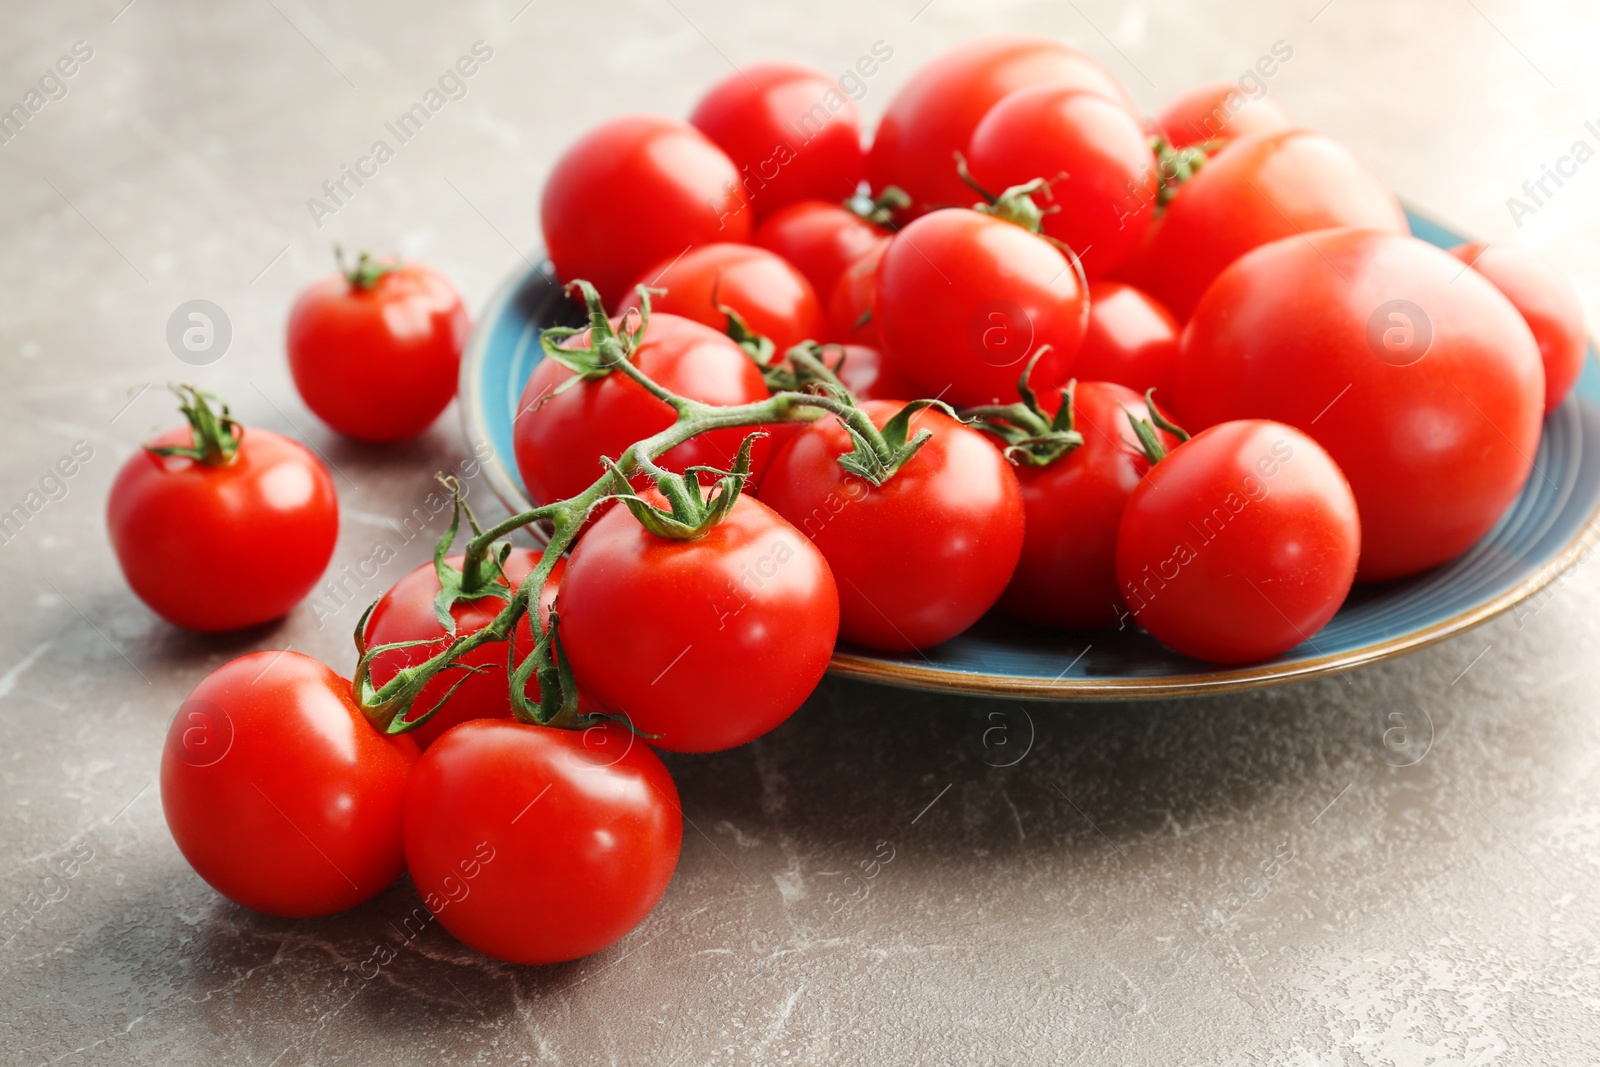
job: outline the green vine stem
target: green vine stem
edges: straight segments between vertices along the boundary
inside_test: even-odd
[[[228,406],[217,397],[192,385],[169,385],[169,388],[180,399],[180,409],[191,426],[191,445],[145,446],[146,451],[159,456],[183,456],[212,467],[226,466],[232,462],[237,454],[244,432],[243,427],[231,418]],[[213,411],[214,403],[221,411]]]

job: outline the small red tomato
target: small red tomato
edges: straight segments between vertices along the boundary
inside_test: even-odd
[[[1564,400],[1581,374],[1588,346],[1583,310],[1578,294],[1566,276],[1541,257],[1514,246],[1479,244],[1464,244],[1450,250],[1455,257],[1468,264],[1495,285],[1521,313],[1537,340],[1545,371],[1545,413],[1551,411]]]
[[[1103,280],[1089,284],[1089,323],[1073,369],[1080,379],[1114,382],[1142,394],[1155,387],[1163,397],[1180,351],[1181,324],[1158,301],[1136,288],[1119,282]]]
[[[751,213],[743,210],[739,171],[723,152],[694,127],[673,118],[633,114],[611,120],[590,130],[558,159],[545,186],[539,215],[550,259],[562,281],[588,280],[598,289],[607,307],[620,300],[627,286],[653,264],[668,261],[692,246],[717,241],[747,241],[752,227]]]
[[[625,729],[610,722],[579,731],[533,726],[505,720],[479,720],[458,725],[422,754],[404,796],[405,862],[424,904],[446,930],[468,947],[496,959],[519,964],[544,964],[576,959],[603,950],[624,937],[649,915],[670,882],[680,851],[682,819],[676,787],[659,758]]]
[[[996,602],[1011,577],[1021,550],[1024,531],[1023,505],[1017,479],[997,448],[981,434],[933,409],[917,412],[909,422],[912,436],[926,428],[933,436],[881,487],[845,470],[837,461],[854,447],[848,433],[835,416],[824,417],[800,433],[776,456],[762,488],[762,500],[816,543],[839,585],[841,637],[871,648],[902,652],[932,646],[963,632]],[[897,402],[869,401],[861,406],[875,425],[882,427],[903,405]]]
[[[1045,345],[1050,350],[1036,367],[1033,381],[1041,391],[1065,381],[1083,338],[1088,312],[1087,293],[1070,259],[1055,247],[1020,225],[968,209],[945,209],[916,219],[889,244],[876,272],[871,318],[885,355],[902,375],[919,387],[919,394],[962,406],[1017,399],[1016,378],[1024,360]]]
[[[877,349],[861,345],[848,344],[824,350],[824,362],[858,400],[901,400],[918,398],[915,387],[887,362]]]
[[[1291,128],[1294,124],[1286,110],[1262,90],[1261,95],[1247,96],[1238,82],[1218,82],[1197,85],[1181,93],[1170,101],[1156,118],[1157,125],[1170,146],[1175,149],[1209,144],[1214,145],[1247,135],[1273,133]]]
[[[1334,460],[1311,438],[1287,425],[1261,420],[1243,420],[1217,425],[1195,436],[1155,464],[1127,501],[1117,541],[1117,573],[1130,614],[1156,638],[1180,653],[1212,663],[1235,664],[1267,659],[1311,640],[1343,604],[1354,580],[1362,535],[1354,496]]]
[[[771,214],[758,225],[752,239],[754,243],[781,256],[804,274],[819,297],[828,298],[845,269],[888,238],[889,232],[839,203],[814,200],[806,200],[791,204]]]
[[[636,284],[665,290],[664,294],[652,296],[652,310],[691,319],[721,331],[726,329],[728,316],[717,308],[722,304],[739,313],[750,329],[771,339],[780,353],[804,340],[820,338],[825,326],[823,311],[811,286],[799,270],[771,251],[747,244],[714,243],[695,248],[670,263],[657,264],[638,279]],[[617,305],[617,314],[639,306],[640,298],[635,287]]]
[[[1155,214],[1158,182],[1157,160],[1141,122],[1122,105],[1090,91],[1051,85],[1039,85],[1014,92],[995,104],[976,127],[966,154],[971,175],[979,184],[995,192],[1042,178],[1050,191],[1035,198],[1051,209],[1042,219],[1042,233],[1076,251],[1089,278],[1103,277],[1119,269],[1135,255]]]
[[[107,505],[107,523],[113,548],[130,587],[153,611],[178,626],[205,632],[235,630],[282,617],[311,590],[332,556],[338,533],[338,504],[333,481],[324,465],[301,444],[265,429],[240,427],[228,419],[226,406],[212,413],[208,396],[191,390],[183,408],[195,425],[161,433],[124,463],[112,486]]]
[[[852,195],[865,170],[860,117],[854,102],[833,77],[806,64],[786,61],[766,61],[744,67],[716,83],[698,102],[689,121],[725,151],[737,169],[744,199],[759,220],[790,203],[808,199],[839,200]]]
[[[876,270],[891,240],[886,238],[848,266],[840,275],[830,296],[827,309],[828,339],[833,342],[858,344],[881,349],[881,343],[870,314],[876,287]]]
[[[360,904],[393,883],[402,871],[401,809],[407,778],[419,752],[410,738],[382,736],[365,718],[351,696],[351,683],[311,657],[287,651],[260,651],[234,659],[207,676],[178,710],[170,726],[161,761],[160,782],[163,811],[176,844],[193,869],[223,896],[247,908],[275,916],[298,918],[332,914]]]
[[[469,333],[469,317],[459,294],[444,276],[421,264],[371,260],[364,252],[355,269],[316,281],[300,294],[288,318],[287,347],[290,369],[299,394],[310,409],[337,432],[366,442],[384,443],[413,436],[428,428],[455,395],[461,354]]]

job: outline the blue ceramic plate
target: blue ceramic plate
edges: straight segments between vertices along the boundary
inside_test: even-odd
[[[887,655],[840,645],[831,668],[840,674],[914,688],[1044,699],[1106,699],[1160,697],[1222,692],[1277,684],[1337,672],[1427,646],[1484,621],[1538,592],[1585,553],[1600,532],[1600,369],[1591,358],[1572,397],[1548,417],[1535,463],[1537,470],[1509,511],[1481,542],[1457,560],[1413,578],[1357,588],[1343,608],[1314,639],[1269,662],[1222,671],[1171,652],[1141,632],[1083,635],[1039,631],[995,614],[948,643],[918,653]],[[509,279],[484,310],[463,362],[459,396],[468,443],[493,448],[484,470],[495,492],[514,513],[530,507],[513,460],[512,419],[523,386],[540,356],[536,332],[544,326],[573,323],[573,313],[547,263]],[[1415,235],[1448,248],[1465,240],[1423,217],[1409,216]]]

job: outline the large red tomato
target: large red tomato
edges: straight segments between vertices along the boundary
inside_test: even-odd
[[[1089,324],[1072,371],[1082,380],[1114,382],[1142,394],[1155,387],[1159,396],[1165,397],[1170,377],[1179,357],[1181,327],[1172,314],[1146,293],[1120,282],[1101,280],[1089,284]]]
[[[828,298],[843,271],[889,237],[888,230],[871,222],[837,202],[806,200],[787,205],[763,220],[752,237],[754,243],[780,255],[804,274],[819,297]]]
[[[1277,132],[1291,128],[1294,124],[1287,111],[1274,99],[1265,95],[1248,95],[1235,81],[1198,84],[1174,97],[1158,114],[1156,122],[1168,143],[1175,149],[1204,145],[1217,145],[1246,135]]]
[[[652,310],[688,318],[721,331],[726,329],[728,318],[717,306],[727,306],[738,312],[750,329],[772,340],[779,354],[804,340],[820,339],[825,330],[824,314],[810,283],[797,268],[769,250],[746,244],[713,243],[693,249],[672,262],[655,265],[637,280],[637,284],[665,290],[664,294],[652,297]],[[640,297],[635,286],[618,305],[618,314],[639,305]]]

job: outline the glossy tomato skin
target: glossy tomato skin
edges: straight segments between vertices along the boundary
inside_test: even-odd
[[[859,344],[882,350],[875,323],[868,314],[871,310],[876,289],[876,270],[891,240],[885,239],[850,264],[840,275],[829,298],[827,310],[828,338],[830,342]]]
[[[621,726],[609,722],[576,732],[488,718],[459,724],[430,747],[417,764],[404,800],[405,861],[424,904],[454,937],[480,953],[515,964],[544,964],[576,959],[608,948],[642,922],[662,896],[675,869],[681,843],[681,810],[673,781],[655,753]]]
[[[877,487],[838,466],[837,459],[852,448],[847,432],[832,415],[818,421],[796,436],[776,457],[762,489],[762,499],[817,545],[837,580],[841,604],[840,637],[870,648],[898,652],[929,647],[963,632],[997,601],[1010,579],[1022,547],[1024,527],[1022,496],[1015,476],[997,448],[981,434],[934,410],[924,410],[912,417],[912,433],[926,428],[935,435],[885,484]],[[880,427],[904,405],[895,401],[871,401],[861,406]]]
[[[825,350],[824,361],[848,389],[860,400],[888,400],[916,395],[914,386],[889,364],[879,350],[863,345],[848,344]]]
[[[691,246],[716,241],[747,241],[752,228],[751,212],[743,210],[739,172],[724,152],[693,127],[676,119],[650,115],[629,115],[597,125],[566,150],[554,166],[543,193],[540,216],[548,253],[562,281],[584,279],[593,283],[609,307],[622,298],[625,288],[654,263],[665,262]]]
[[[1081,344],[1088,318],[1087,293],[1069,259],[1042,238],[1017,225],[967,209],[945,209],[913,221],[887,248],[876,272],[871,320],[890,363],[925,395],[960,406],[1017,400],[1016,380],[1025,360],[1046,344],[1051,349],[1034,368],[1032,380],[1041,391],[1065,380]]]
[[[752,330],[771,339],[780,354],[801,341],[820,338],[825,330],[824,312],[810,283],[798,269],[773,252],[748,244],[712,243],[684,252],[673,261],[657,264],[640,276],[636,284],[665,290],[665,294],[652,296],[652,311],[682,316],[723,332],[727,325],[727,316],[717,308],[720,303],[738,312]],[[618,315],[640,304],[637,289],[632,287],[617,308]]]
[[[1289,426],[1264,420],[1242,420],[1219,424],[1195,436],[1155,464],[1127,501],[1117,541],[1117,574],[1130,615],[1160,641],[1183,654],[1212,663],[1239,664],[1270,658],[1313,638],[1344,602],[1354,580],[1362,533],[1355,498],[1336,464],[1315,441]]]
[[[824,556],[807,539],[758,500],[742,495],[725,520],[697,539],[676,542],[650,533],[622,506],[601,517],[575,548],[561,589],[561,640],[580,689],[619,709],[654,746],[674,751],[705,752],[735,747],[767,733],[787,719],[811,694],[828,665],[839,630],[839,596]]]
[[[1292,128],[1294,124],[1287,111],[1272,96],[1248,96],[1235,81],[1197,84],[1174,97],[1156,117],[1158,128],[1171,146],[1177,148],[1221,143],[1252,134],[1269,134]]]
[[[1247,254],[1222,274],[1187,325],[1171,398],[1178,422],[1191,431],[1236,418],[1271,418],[1308,432],[1335,458],[1354,491],[1363,523],[1360,578],[1373,581],[1411,574],[1456,557],[1484,535],[1516,497],[1529,475],[1541,428],[1545,380],[1535,341],[1516,310],[1492,285],[1437,248],[1406,236],[1368,231],[1333,230],[1284,239]]]
[[[1545,373],[1545,413],[1557,407],[1572,389],[1582,371],[1588,347],[1582,304],[1570,280],[1546,260],[1522,249],[1504,245],[1464,244],[1450,250],[1452,255],[1471,266],[1496,286],[1522,315],[1538,343]]]
[[[1158,389],[1158,397],[1165,397],[1180,350],[1181,325],[1156,299],[1132,286],[1111,280],[1100,280],[1089,284],[1089,321],[1073,370],[1081,380],[1114,382],[1142,394],[1152,388]]]
[[[163,752],[160,774],[162,804],[170,831],[184,857],[204,880],[233,902],[265,914],[296,918],[332,914],[362,903],[388,886],[402,873],[401,808],[407,777],[419,754],[412,739],[382,736],[364,717],[351,697],[351,683],[311,657],[290,651],[260,651],[234,659],[206,677],[174,716]]]
[[[1011,92],[1033,85],[1048,84],[1091,90],[1125,106],[1136,117],[1139,109],[1116,78],[1088,54],[1052,39],[1005,33],[966,42],[942,54],[916,72],[891,101],[876,130],[868,158],[868,177],[875,191],[894,185],[911,195],[913,216],[943,207],[970,206],[976,197],[957,175],[953,154],[966,149],[975,128],[990,108]]]
[[[840,200],[853,194],[865,171],[861,121],[854,101],[832,76],[809,65],[787,61],[766,61],[745,66],[716,83],[698,103],[689,121],[726,152],[739,172],[745,199],[758,222],[788,204],[807,199]]]
[[[1085,441],[1078,449],[1044,467],[1015,464],[1025,513],[1025,540],[1015,572],[998,606],[1017,618],[1049,626],[1087,630],[1115,628],[1125,613],[1116,572],[1116,547],[1119,524],[1128,499],[1150,467],[1128,418],[1149,419],[1149,412],[1141,394],[1110,382],[1078,381],[1073,393],[1075,425]],[[1039,397],[1046,414],[1054,415],[1061,401],[1059,393]],[[1158,437],[1169,449],[1178,443],[1171,435],[1158,430]]]
[[[455,396],[460,360],[470,329],[468,314],[459,294],[444,276],[418,263],[399,264],[367,288],[355,287],[340,273],[314,282],[301,293],[291,311],[287,331],[288,360],[296,388],[308,408],[339,433],[368,442],[383,443],[411,437],[427,429]]]
[[[574,373],[548,359],[536,365],[522,396],[512,432],[519,471],[532,501],[549,504],[584,491],[604,473],[601,457],[617,458],[630,444],[670,426],[675,419],[670,407],[620,372],[556,392]],[[647,375],[674,393],[711,404],[730,405],[760,401],[770,395],[755,363],[722,332],[678,316],[653,313],[633,359]],[[734,460],[747,430],[738,428],[705,433],[666,452],[657,462],[667,469],[681,471],[692,465],[706,465],[726,469]],[[759,441],[752,463],[763,467],[769,455]],[[586,335],[576,336],[575,343],[586,343]]]
[[[1279,239],[1326,228],[1353,227],[1407,234],[1410,230],[1396,197],[1369,168],[1334,139],[1314,131],[1297,129],[1240,137],[1212,156],[1198,174],[1183,184],[1149,234],[1138,258],[1118,276],[1152,294],[1180,319],[1187,319],[1208,287],[1229,264],[1252,249]]]
[[[129,586],[152,610],[176,625],[203,632],[227,631],[263,623],[283,616],[312,589],[333,554],[338,530],[338,503],[333,481],[325,466],[301,444],[265,429],[246,428],[233,461],[217,468],[185,457],[154,455],[142,448],[124,463],[113,484],[106,509],[110,539]],[[186,427],[163,432],[149,443],[156,447],[191,445],[191,431]]]
[[[966,153],[971,174],[978,183],[993,193],[1040,178],[1050,183],[1048,196],[1041,192],[1035,199],[1042,205],[1059,209],[1043,217],[1043,233],[1076,251],[1090,280],[1118,271],[1138,251],[1155,213],[1158,181],[1157,160],[1140,120],[1119,103],[1093,92],[1053,85],[1040,85],[1018,90],[995,104],[976,127]]]
[[[755,244],[779,255],[803,273],[819,298],[828,299],[844,269],[888,238],[889,231],[868,221],[839,203],[816,200],[803,200],[785,206],[764,219],[757,227],[752,238]]]

